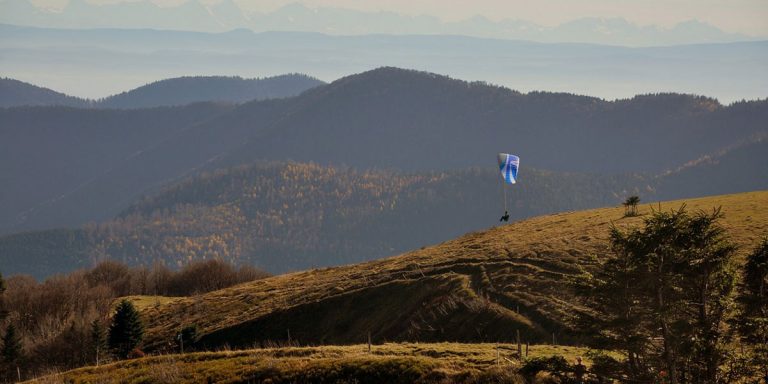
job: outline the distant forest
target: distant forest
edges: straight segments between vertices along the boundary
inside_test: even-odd
[[[41,277],[78,266],[87,267],[102,259],[118,260],[133,265],[150,265],[156,261],[175,267],[197,260],[217,259],[240,265],[251,264],[275,273],[316,267],[353,263],[377,258],[436,243],[478,228],[486,228],[496,224],[504,209],[501,179],[494,170],[469,169],[446,172],[409,173],[320,166],[309,163],[262,163],[206,173],[172,186],[157,194],[145,197],[112,220],[77,228],[23,233],[0,237],[0,260],[5,267],[4,273],[28,273]],[[525,186],[507,188],[509,210],[513,220],[553,212],[618,204],[629,194],[648,196],[648,180],[639,175],[603,176],[546,172],[528,168],[524,170]]]
[[[249,79],[238,77],[214,76],[191,76],[160,80],[128,91],[94,100],[75,97],[12,79],[0,78],[0,107],[35,106],[65,106],[83,108],[110,108],[125,109],[148,108],[167,106],[179,106],[199,102],[217,102],[240,103],[254,100],[289,97],[297,95],[310,88],[324,84],[324,82],[303,74],[288,74],[273,77]]]

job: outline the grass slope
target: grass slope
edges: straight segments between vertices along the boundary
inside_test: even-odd
[[[389,344],[373,345],[370,353],[365,345],[340,346],[271,348],[233,352],[229,351],[157,356],[105,365],[100,367],[88,367],[42,378],[33,382],[42,383],[106,383],[116,381],[123,383],[240,383],[244,382],[283,383],[343,382],[388,383],[460,383],[491,382],[486,379],[510,375],[513,368],[519,364],[516,345],[506,344],[466,344],[450,343],[428,344]],[[587,349],[574,347],[535,345],[530,347],[528,357],[560,355],[573,362],[576,356],[584,356]]]
[[[463,236],[457,239],[390,258],[354,265],[305,271],[278,276],[195,297],[159,301],[143,298],[139,305],[147,330],[147,350],[163,350],[182,326],[196,324],[202,334],[201,345],[211,349],[225,345],[243,348],[286,339],[289,328],[294,341],[304,344],[351,344],[363,341],[370,330],[375,341],[453,341],[480,342],[513,341],[515,330],[520,330],[524,340],[532,342],[550,340],[553,332],[562,343],[578,343],[583,337],[574,326],[573,318],[583,309],[568,287],[571,278],[594,267],[609,254],[608,235],[612,224],[622,228],[640,225],[644,217],[623,218],[623,208],[615,207],[542,216]],[[709,210],[721,205],[725,216],[722,222],[744,256],[768,231],[768,191],[762,191],[643,205],[639,210],[644,216],[654,209],[675,209],[686,203],[689,210]]]

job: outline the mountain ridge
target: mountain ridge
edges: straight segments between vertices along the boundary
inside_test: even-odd
[[[382,68],[335,81],[292,98],[250,102],[236,107],[219,107],[219,112],[203,116],[175,116],[186,109],[165,109],[167,125],[177,127],[163,135],[148,135],[145,142],[99,171],[92,168],[65,168],[74,180],[91,180],[90,184],[71,193],[20,222],[18,214],[38,205],[26,201],[34,196],[25,192],[39,181],[39,173],[24,173],[12,166],[3,177],[13,181],[3,202],[14,208],[3,215],[14,220],[1,226],[18,230],[40,228],[39,220],[46,216],[47,227],[81,225],[88,220],[103,220],[119,212],[142,194],[150,193],[165,183],[202,172],[265,160],[280,161],[316,162],[321,165],[346,165],[361,169],[371,168],[425,171],[488,166],[494,153],[512,151],[522,157],[525,166],[562,172],[621,173],[643,172],[652,176],[766,131],[762,121],[768,120],[768,100],[721,105],[709,98],[672,94],[650,95],[612,102],[588,97],[540,92],[525,94],[480,82],[468,82],[419,71]],[[65,114],[46,116],[57,109],[10,109],[0,110],[8,125],[1,130],[7,156],[26,145],[44,145],[56,148],[55,161],[40,162],[38,172],[47,172],[53,162],[61,167],[74,161],[86,161],[82,156],[104,156],[105,144],[83,147],[83,152],[70,152],[56,146],[63,137],[40,135],[43,131],[65,136],[89,129],[81,125],[99,115],[107,125],[115,123],[115,133],[127,134],[131,122],[124,120],[128,113],[146,117],[150,110],[118,111],[67,110]],[[761,179],[747,174],[748,158],[733,170],[722,170],[736,177],[757,179],[754,188],[760,188]],[[7,158],[8,165],[24,158],[21,154]],[[78,212],[79,220],[68,219],[70,212]],[[53,188],[56,197],[69,190]],[[674,190],[667,197],[685,197]],[[107,201],[110,196],[122,196],[121,200]],[[34,128],[26,120],[36,120]]]
[[[541,216],[465,235],[449,241],[396,256],[354,265],[310,270],[277,276],[192,298],[179,298],[152,305],[152,299],[137,298],[146,325],[149,348],[160,348],[181,327],[195,323],[202,337],[201,342],[207,349],[226,344],[235,347],[251,347],[267,340],[282,340],[286,327],[301,343],[340,344],[354,343],[368,330],[379,340],[457,341],[472,342],[513,341],[515,336],[509,329],[519,329],[524,340],[537,341],[551,340],[552,332],[566,345],[585,341],[574,320],[580,314],[590,314],[580,304],[569,282],[595,268],[610,255],[608,240],[612,226],[623,230],[641,225],[644,216],[656,210],[677,209],[684,205],[689,211],[710,210],[720,206],[725,215],[721,222],[729,237],[739,246],[738,262],[768,233],[768,217],[761,207],[768,203],[768,191],[641,204],[639,217],[626,218],[622,206]],[[338,308],[362,311],[358,315]],[[397,304],[386,300],[398,297]]]
[[[28,80],[30,71],[36,72],[35,81],[77,96],[94,98],[117,93],[157,79],[197,74],[237,74],[247,77],[286,73],[306,73],[324,79],[332,80],[385,65],[435,71],[457,78],[483,80],[523,91],[545,90],[594,95],[607,99],[626,98],[636,94],[670,91],[714,96],[727,103],[743,99],[766,98],[763,70],[767,61],[765,41],[755,42],[636,48],[603,45],[542,43],[448,35],[377,35],[339,36],[315,33],[287,32],[254,33],[244,29],[223,33],[209,33],[156,30],[77,30],[0,26],[0,46],[4,51],[5,76]],[[701,82],[702,78],[729,78],[727,86],[718,82]],[[616,81],[615,74],[623,74],[621,83]]]
[[[334,7],[309,7],[300,3],[290,3],[270,12],[246,12],[230,0],[212,4],[190,1],[174,7],[161,7],[148,1],[97,5],[81,1],[73,1],[59,11],[54,11],[37,8],[25,0],[6,0],[3,6],[13,13],[1,18],[0,22],[25,25],[67,27],[83,27],[82,19],[90,20],[86,27],[117,25],[126,28],[158,28],[220,32],[240,28],[248,28],[255,31],[294,30],[349,35],[370,33],[407,34],[454,34],[481,37],[504,38],[550,42],[587,42],[631,46],[638,46],[662,43],[668,45],[697,42],[716,42],[755,39],[743,34],[726,32],[708,23],[693,19],[680,22],[669,28],[664,28],[654,25],[638,25],[619,17],[608,18],[586,17],[566,21],[556,26],[543,26],[529,21],[508,19],[494,21],[480,15],[457,21],[447,22],[430,15],[410,16],[388,11],[370,12]],[[136,14],[149,13],[151,17],[137,18]],[[117,21],[115,14],[120,14],[124,17]]]
[[[81,108],[120,109],[133,109],[178,106],[203,102],[225,102],[238,104],[253,100],[291,97],[325,83],[319,80],[303,74],[287,74],[277,76],[247,79],[237,76],[185,76],[160,80],[123,92],[98,99],[84,99],[71,96],[42,87],[9,78],[0,78],[0,107],[47,106],[65,106]]]
[[[43,87],[5,77],[0,79],[0,107],[37,106],[47,105],[52,106],[86,107],[89,105],[88,100],[71,96]]]

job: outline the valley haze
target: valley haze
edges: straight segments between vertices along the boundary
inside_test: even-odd
[[[626,98],[645,93],[676,92],[715,97],[723,103],[768,97],[768,41],[747,41],[651,47],[637,47],[576,43],[541,43],[529,41],[481,38],[452,35],[396,35],[374,34],[338,36],[309,32],[254,32],[242,29],[219,33],[122,29],[55,29],[0,25],[3,75],[79,97],[98,99],[162,79],[194,75],[233,75],[247,77],[260,77],[294,73],[302,73],[328,81],[383,66],[391,66],[429,71],[469,80],[484,81],[524,92],[535,91],[566,92],[609,99]]]

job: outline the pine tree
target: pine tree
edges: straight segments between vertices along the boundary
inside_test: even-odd
[[[132,350],[139,346],[143,337],[143,327],[137,311],[133,305],[127,300],[122,300],[118,306],[109,329],[108,342],[109,346],[119,358],[127,358]]]
[[[735,320],[735,325],[741,336],[742,341],[752,347],[752,364],[762,370],[761,374],[768,378],[768,237],[760,243],[748,257],[743,270],[742,286],[738,297],[739,309],[738,314]]]
[[[644,221],[644,227],[624,232],[614,228],[611,234],[611,245],[616,257],[607,262],[591,281],[592,288],[585,297],[586,303],[596,311],[605,336],[615,345],[626,348],[630,373],[635,380],[646,381],[653,365],[657,371],[665,370],[668,375],[667,382],[675,384],[683,377],[698,377],[707,382],[716,382],[725,354],[723,350],[727,337],[724,331],[724,321],[735,279],[732,260],[736,247],[728,241],[722,228],[716,223],[722,216],[718,209],[711,213],[687,214],[683,206],[679,211],[656,212]]]
[[[0,351],[0,356],[3,362],[9,365],[18,364],[22,356],[22,347],[20,338],[16,331],[15,325],[9,324],[2,338],[2,348]]]
[[[6,290],[5,281],[3,280],[2,273],[0,273],[0,321],[2,321],[6,316],[7,318],[7,312],[5,309],[3,298],[5,290]]]

